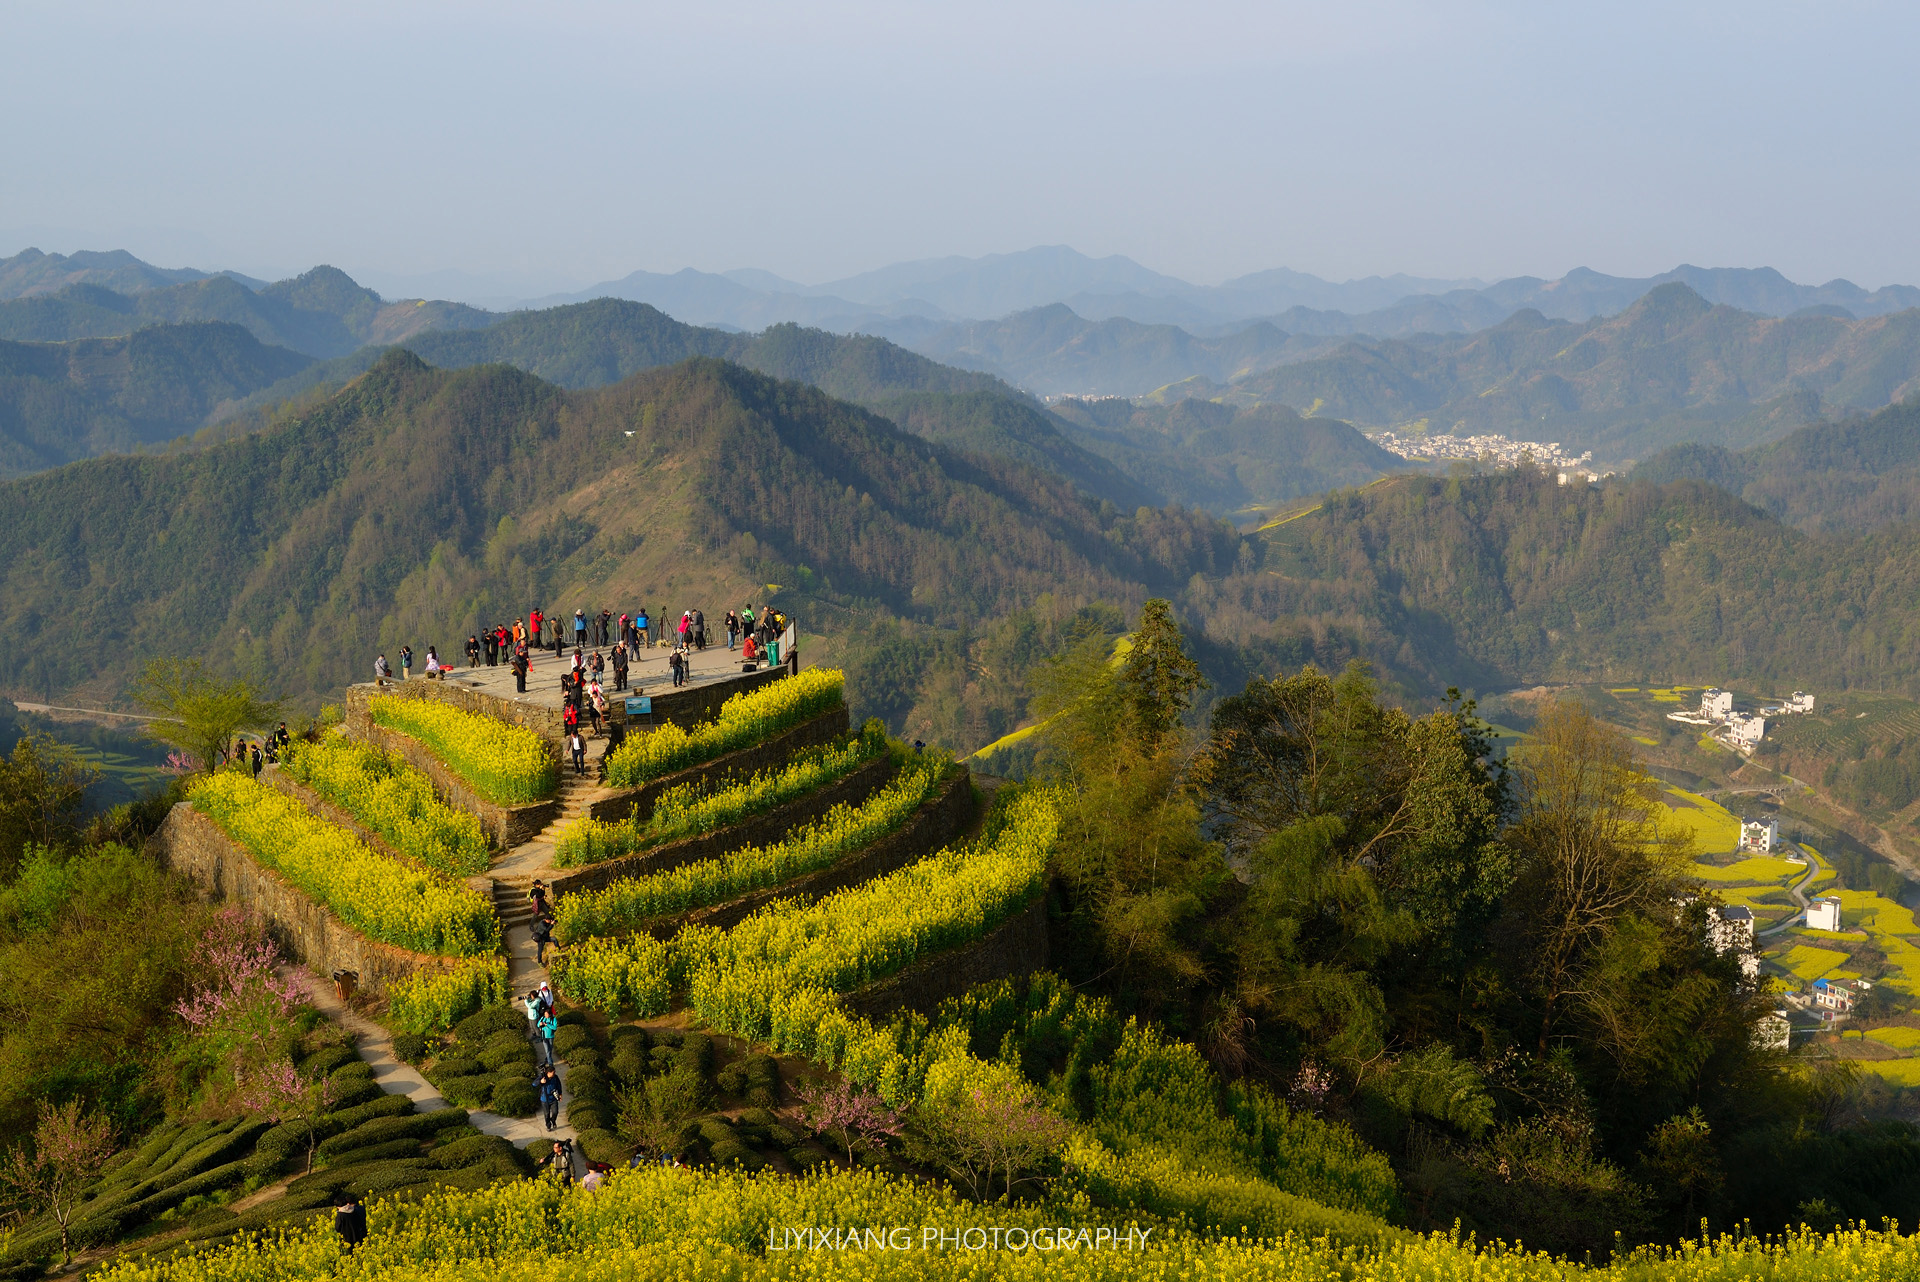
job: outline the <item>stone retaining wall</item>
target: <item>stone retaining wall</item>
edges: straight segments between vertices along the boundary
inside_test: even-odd
[[[358,972],[360,988],[382,995],[392,983],[420,972],[451,969],[460,964],[458,960],[414,952],[368,938],[339,921],[327,909],[273,871],[262,866],[241,846],[187,802],[176,803],[147,846],[162,864],[188,877],[208,900],[233,902],[265,920],[274,937],[294,959],[325,976],[340,969]]]
[[[360,739],[395,755],[426,775],[442,802],[476,816],[494,847],[505,851],[533,838],[548,826],[561,810],[558,798],[517,806],[504,806],[482,797],[418,740],[365,718],[357,724],[349,721],[349,732]]]
[[[808,902],[893,872],[931,854],[954,841],[972,822],[976,813],[976,802],[969,774],[963,765],[903,828],[853,852],[828,867],[717,905],[657,920],[646,928],[658,938],[669,939],[686,925],[695,924],[727,929],[774,900]]]
[[[704,684],[674,688],[670,686],[614,692],[603,682],[609,701],[611,721],[638,732],[667,722],[687,728],[716,718],[726,700],[738,694],[752,691],[791,674],[785,665],[774,668],[762,667],[754,673],[740,673]],[[652,698],[652,717],[635,716],[629,724],[624,699],[643,695]]]
[[[588,809],[590,816],[603,822],[624,822],[637,808],[642,821],[651,816],[654,801],[666,790],[689,784],[704,786],[730,778],[743,778],[770,767],[783,765],[797,752],[827,743],[850,728],[849,715],[844,705],[753,747],[741,750],[596,801]]]
[[[345,719],[350,731],[364,738],[360,731],[371,726],[370,701],[376,697],[414,698],[441,702],[462,710],[532,730],[547,740],[555,760],[561,760],[560,746],[566,736],[561,708],[528,701],[504,699],[464,684],[456,678],[447,680],[412,680],[360,683],[348,687],[345,696]]]
[[[724,854],[746,846],[771,844],[784,838],[790,829],[813,822],[841,803],[857,807],[881,789],[895,772],[890,758],[883,754],[841,779],[774,810],[715,831],[671,842],[628,856],[552,873],[548,882],[553,896],[598,889],[620,878],[641,876]]]
[[[558,760],[566,735],[562,707],[524,698],[503,698],[462,682],[457,674],[449,678],[357,683],[346,688],[345,715],[350,728],[370,724],[369,700],[378,696],[429,699],[535,731],[550,743]],[[784,665],[674,689],[670,686],[614,692],[606,682],[610,718],[615,724],[628,724],[624,699],[644,694],[652,699],[652,717],[635,717],[631,728],[638,730],[669,722],[687,727],[715,718],[728,697],[760,688],[791,673]]]
[[[1017,914],[974,943],[926,958],[900,972],[843,996],[843,1007],[868,1019],[881,1020],[905,1008],[932,1015],[941,1002],[960,995],[976,985],[1022,976],[1048,967],[1047,896],[1043,893]]]

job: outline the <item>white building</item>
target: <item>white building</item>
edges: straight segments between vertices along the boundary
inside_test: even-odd
[[[1763,821],[1743,822],[1741,828],[1740,849],[1763,854],[1770,853],[1778,839],[1778,824],[1776,819],[1769,818]]]
[[[1724,720],[1732,716],[1733,696],[1731,692],[1715,688],[1705,691],[1702,697],[1700,710],[1702,714],[1712,720]]]
[[[1788,703],[1787,708],[1788,712],[1798,714],[1811,714],[1814,710],[1815,696],[1795,690]]]
[[[1765,717],[1731,715],[1726,722],[1728,736],[1737,747],[1749,751],[1758,746],[1764,737],[1766,722]]]
[[[1790,1018],[1785,1010],[1777,1010],[1757,1021],[1754,1032],[1754,1045],[1762,1049],[1786,1050],[1790,1048],[1792,1027]]]
[[[1839,897],[1829,895],[1811,901],[1806,914],[1806,923],[1808,928],[1836,932],[1842,931],[1842,906]]]

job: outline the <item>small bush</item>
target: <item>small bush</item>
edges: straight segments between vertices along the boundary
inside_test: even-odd
[[[610,1042],[616,1055],[626,1043],[633,1043],[637,1048],[638,1053],[645,1054],[649,1048],[650,1039],[646,1029],[636,1025],[619,1025],[610,1030]]]
[[[448,1108],[424,1114],[377,1118],[327,1140],[320,1145],[320,1156],[324,1157],[366,1144],[406,1137],[424,1137],[447,1127],[469,1124],[469,1116],[464,1108]]]
[[[555,1036],[555,1048],[558,1053],[565,1054],[592,1043],[591,1030],[583,1024],[571,1023],[560,1026]]]
[[[427,1048],[427,1039],[420,1034],[409,1032],[401,1032],[393,1035],[391,1042],[394,1056],[401,1062],[416,1066],[425,1057]]]
[[[678,1055],[678,1065],[704,1078],[710,1075],[713,1062],[713,1051],[711,1039],[703,1034],[690,1032],[684,1035]]]
[[[440,1169],[453,1169],[475,1166],[491,1162],[505,1162],[517,1170],[531,1169],[521,1150],[510,1141],[502,1137],[477,1133],[436,1147],[428,1156],[429,1163]]]
[[[523,1069],[531,1075],[536,1059],[534,1051],[528,1043],[522,1042],[512,1046],[488,1046],[479,1057],[479,1061],[488,1070],[496,1073],[506,1068]]]
[[[414,1106],[411,1100],[403,1095],[384,1095],[379,1099],[354,1107],[335,1110],[326,1120],[339,1130],[351,1129],[376,1118],[402,1116],[414,1113]]]
[[[299,1062],[298,1069],[303,1076],[314,1077],[332,1072],[351,1062],[359,1060],[354,1049],[348,1046],[329,1046],[308,1055]]]
[[[649,1075],[649,1060],[644,1054],[635,1050],[631,1042],[617,1044],[615,1056],[607,1066],[612,1075],[629,1085],[635,1084]]]
[[[599,1071],[602,1064],[601,1052],[590,1045],[584,1045],[566,1054],[562,1054],[558,1058],[572,1068],[578,1069],[589,1068]]]
[[[699,1123],[699,1135],[710,1145],[728,1142],[738,1142],[738,1136],[732,1126],[723,1118],[716,1117],[704,1120]]]
[[[420,1141],[412,1138],[402,1138],[348,1150],[332,1155],[326,1165],[332,1170],[348,1165],[371,1161],[383,1161],[420,1155]]]
[[[748,1171],[760,1170],[766,1162],[758,1153],[736,1140],[725,1140],[711,1144],[710,1159],[717,1165],[738,1167]]]
[[[630,1149],[611,1131],[597,1128],[580,1131],[576,1139],[576,1146],[589,1160],[615,1166],[623,1164],[630,1154]]]
[[[426,1075],[437,1084],[439,1080],[484,1075],[487,1071],[486,1065],[476,1058],[456,1054],[439,1059]]]
[[[468,1108],[484,1108],[489,1104],[497,1080],[489,1075],[477,1075],[445,1078],[434,1083],[442,1096],[448,1103]]]
[[[577,1131],[600,1130],[610,1130],[614,1120],[611,1109],[576,1100],[567,1105],[565,1117],[566,1123]]]
[[[498,1082],[493,1089],[491,1099],[491,1110],[504,1116],[515,1117],[529,1117],[535,1113],[537,1106],[537,1097],[530,1083],[520,1080]]]
[[[471,1047],[481,1047],[497,1033],[518,1032],[524,1039],[527,1020],[524,1006],[509,1001],[484,1007],[460,1021],[455,1027],[455,1034],[462,1044]]]

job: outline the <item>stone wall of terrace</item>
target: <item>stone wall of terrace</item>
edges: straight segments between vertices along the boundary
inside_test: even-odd
[[[1048,967],[1047,895],[1041,893],[1025,908],[973,943],[926,958],[901,971],[843,996],[843,1004],[850,1012],[878,1021],[904,1009],[932,1015],[943,1001],[959,996],[976,985],[1022,976]]]
[[[265,921],[275,939],[297,961],[325,976],[342,969],[358,973],[360,988],[381,995],[394,983],[419,972],[451,969],[457,960],[419,953],[367,938],[334,917],[333,913],[272,870],[264,867],[208,818],[184,801],[175,805],[147,845],[160,863],[186,876],[209,901],[235,903]]]
[[[978,808],[969,773],[962,765],[901,829],[842,857],[831,866],[714,906],[657,920],[646,928],[658,938],[669,939],[687,925],[706,925],[726,930],[774,900],[808,902],[888,874],[914,863],[956,840],[974,820]]]
[[[616,791],[591,803],[588,814],[603,822],[622,822],[637,810],[642,821],[651,816],[654,801],[669,789],[690,784],[705,787],[730,778],[744,778],[763,770],[784,765],[795,753],[827,743],[850,728],[849,714],[843,706],[795,727],[756,746],[731,753],[704,764],[679,771],[634,788]]]
[[[561,812],[558,798],[516,806],[501,805],[482,797],[423,744],[407,735],[373,723],[369,717],[356,722],[349,720],[349,734],[396,755],[427,776],[441,800],[478,818],[490,841],[497,849],[506,850],[530,840],[544,829]]]

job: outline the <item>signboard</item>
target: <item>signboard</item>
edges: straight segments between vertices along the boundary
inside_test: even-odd
[[[631,697],[625,700],[626,713],[630,716],[651,716],[651,697]]]

